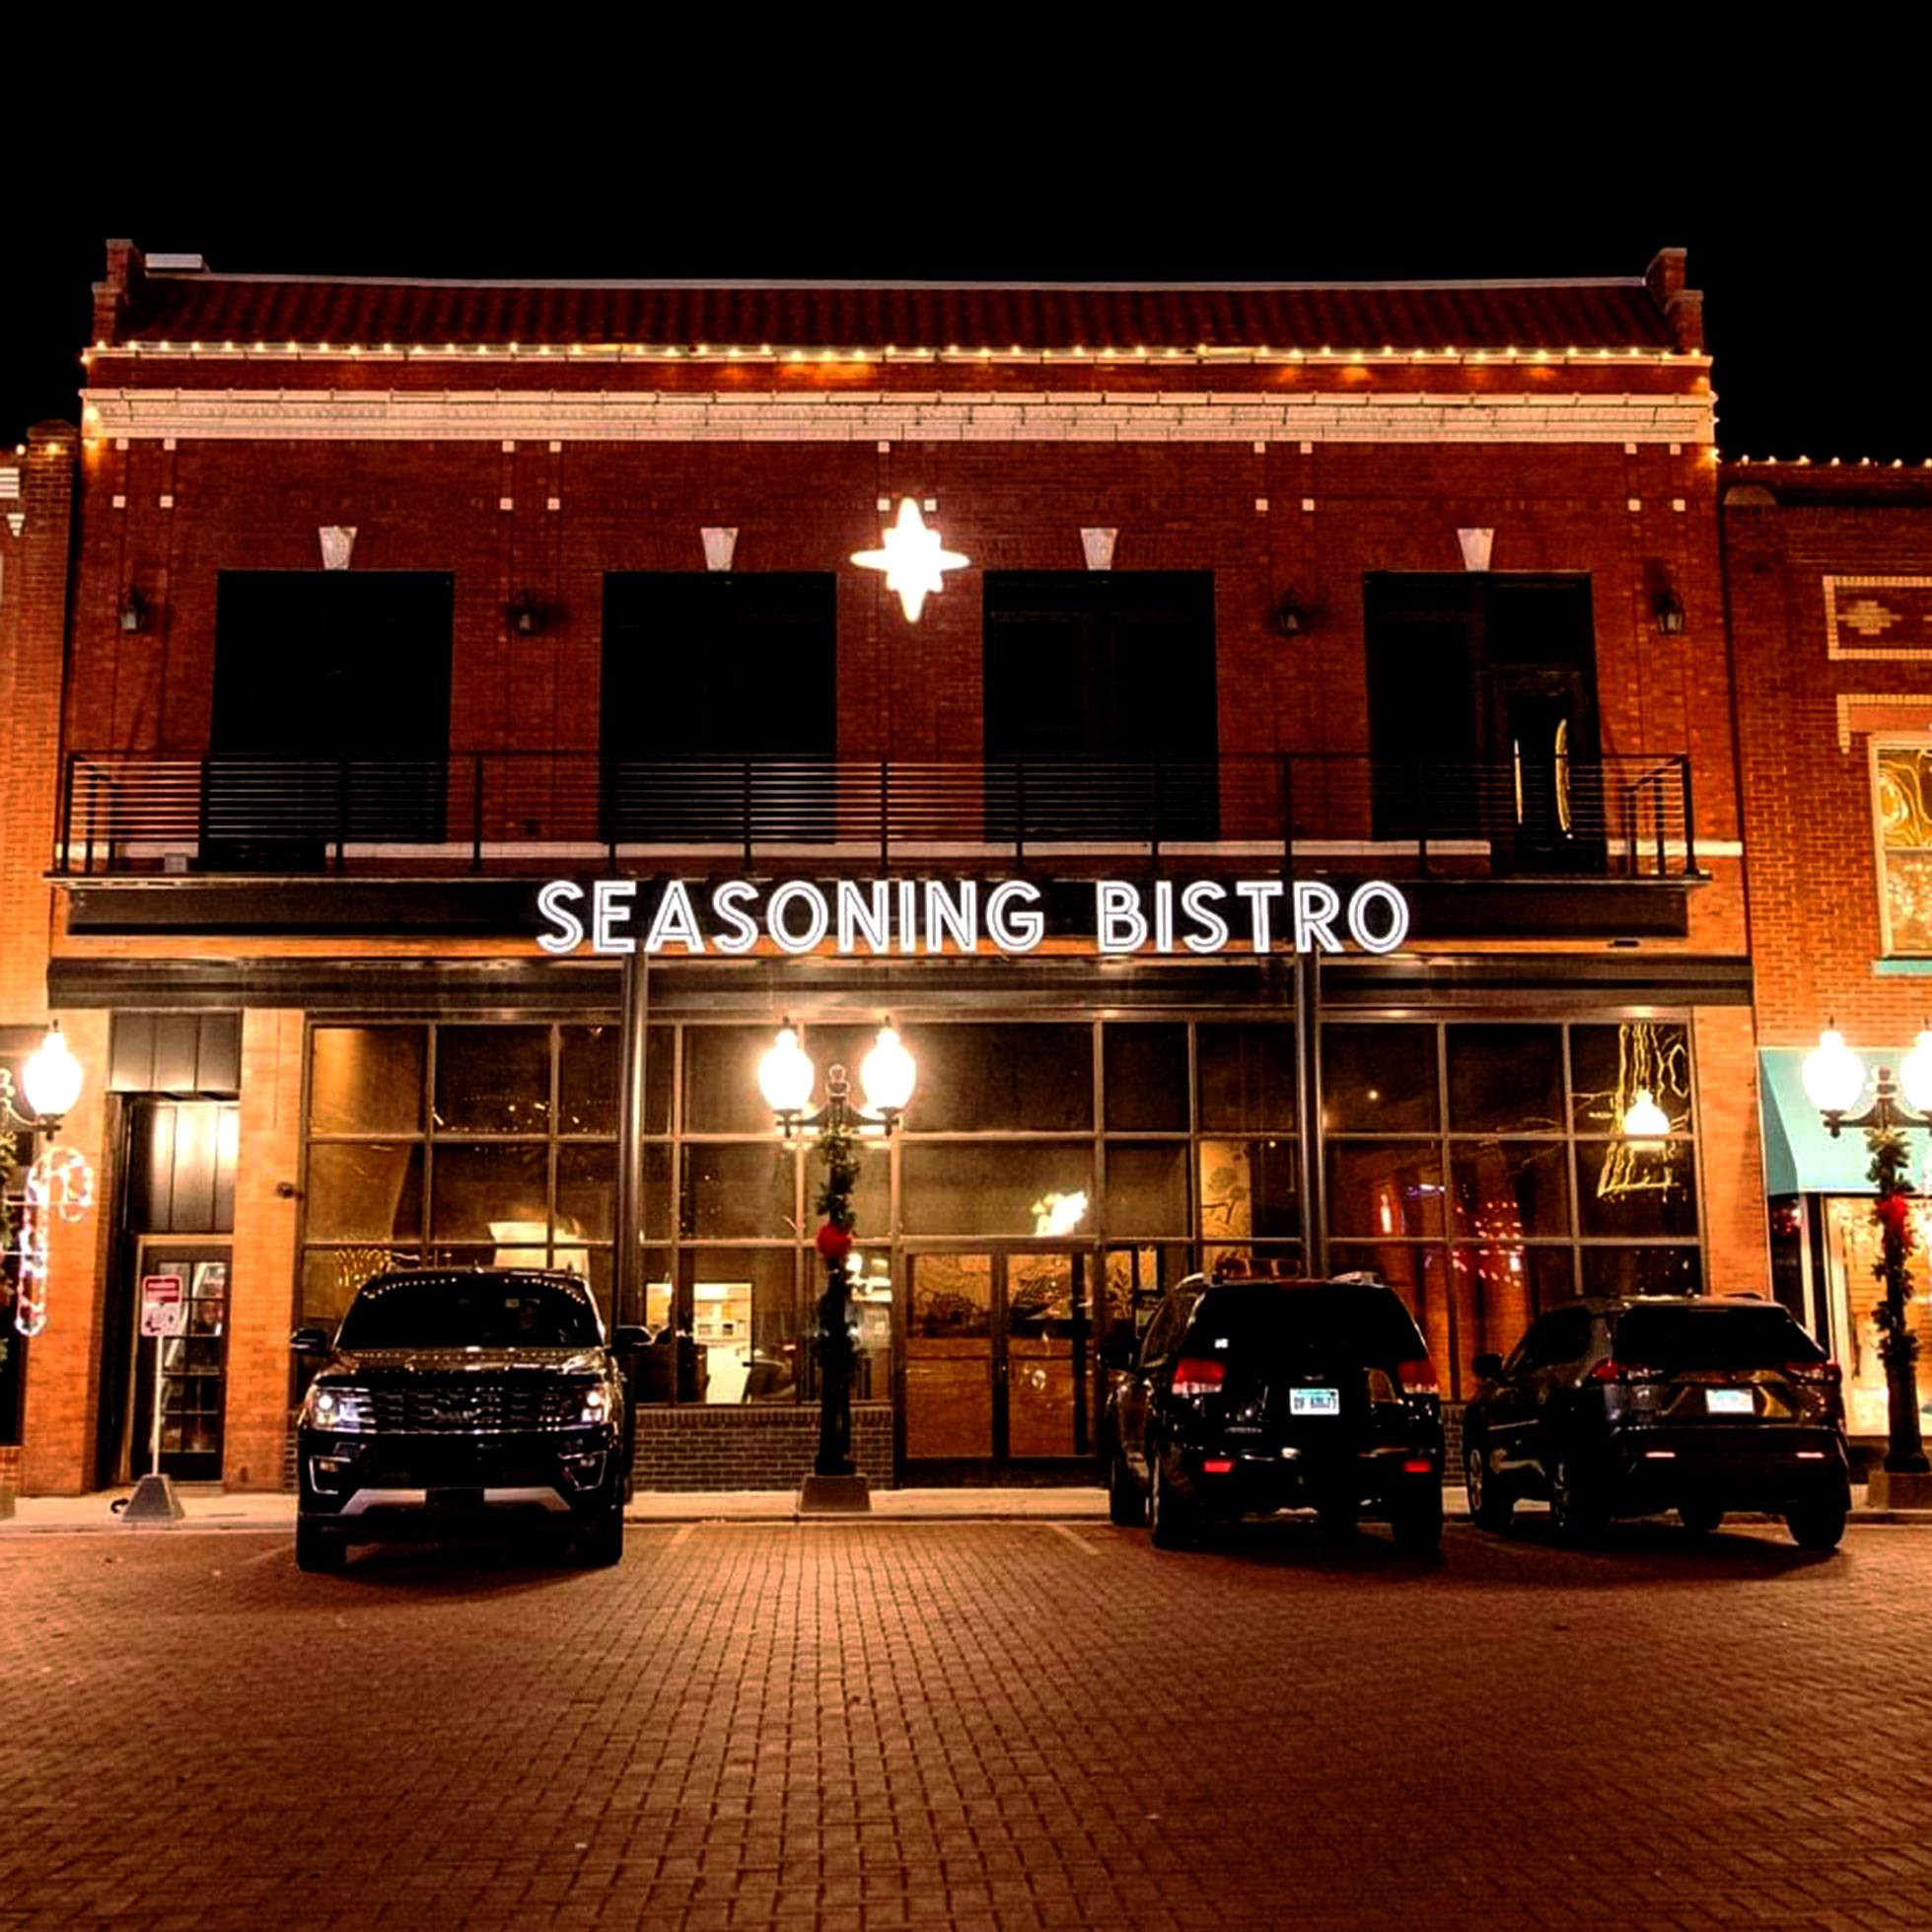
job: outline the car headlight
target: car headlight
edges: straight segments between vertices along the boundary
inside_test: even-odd
[[[371,1429],[373,1422],[369,1393],[362,1389],[333,1384],[313,1387],[305,1404],[303,1419],[306,1426],[342,1433],[358,1433]]]
[[[608,1412],[608,1401],[605,1388],[600,1382],[589,1386],[583,1390],[578,1420],[580,1424],[597,1425],[607,1421]]]

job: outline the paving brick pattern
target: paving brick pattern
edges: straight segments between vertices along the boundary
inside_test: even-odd
[[[1335,1548],[1297,1525],[1256,1526],[1206,1551],[1168,1556],[1106,1525],[966,1524],[637,1527],[620,1570],[586,1574],[480,1553],[365,1552],[340,1580],[297,1574],[286,1538],[247,1533],[21,1538],[0,1547],[0,1927],[447,1924],[937,1927],[1371,1925],[1922,1926],[1932,1918],[1932,1686],[1922,1623],[1932,1537],[1915,1529],[1856,1528],[1835,1559],[1806,1557],[1771,1532],[1727,1535],[1700,1548],[1662,1525],[1626,1529],[1601,1551],[1555,1550],[1533,1525],[1506,1541],[1454,1526],[1440,1564],[1399,1556],[1380,1534]]]

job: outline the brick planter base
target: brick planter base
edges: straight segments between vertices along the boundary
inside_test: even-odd
[[[19,1486],[21,1463],[21,1449],[15,1445],[0,1445],[0,1520],[14,1516]]]
[[[693,1406],[672,1408],[644,1406],[635,1410],[635,1486],[640,1491],[796,1490],[811,1469],[818,1446],[819,1413],[816,1407]],[[893,1411],[889,1403],[853,1406],[853,1459],[874,1487],[891,1487],[893,1476]]]

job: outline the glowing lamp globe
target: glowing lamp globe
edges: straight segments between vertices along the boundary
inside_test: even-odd
[[[1842,1034],[1831,1028],[1821,1033],[1819,1045],[1804,1059],[1801,1076],[1808,1099],[1825,1114],[1843,1114],[1855,1107],[1863,1092],[1866,1078],[1864,1064],[1846,1043]]]
[[[815,1076],[814,1064],[800,1044],[796,1032],[787,1021],[781,1028],[774,1044],[760,1059],[758,1070],[759,1085],[765,1101],[775,1113],[782,1116],[803,1112],[810,1102]]]
[[[1908,1103],[1921,1113],[1932,1111],[1932,1032],[1921,1031],[1914,1045],[1901,1062],[1899,1069],[1899,1085]]]
[[[31,1108],[41,1119],[54,1120],[66,1114],[78,1100],[83,1082],[83,1071],[56,1023],[51,1026],[43,1041],[25,1062],[21,1075],[22,1089]]]
[[[861,1080],[869,1109],[879,1113],[894,1115],[904,1110],[913,1090],[916,1074],[915,1062],[889,1022],[878,1034],[876,1042],[861,1063]]]
[[[1621,1125],[1624,1136],[1637,1140],[1657,1140],[1666,1137],[1670,1131],[1669,1117],[1655,1100],[1650,1089],[1638,1089],[1631,1105],[1624,1113]]]

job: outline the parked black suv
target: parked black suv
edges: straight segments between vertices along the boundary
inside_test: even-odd
[[[1640,1516],[1673,1508],[1693,1534],[1713,1532],[1728,1509],[1781,1513],[1800,1546],[1827,1551],[1841,1540],[1849,1503],[1849,1466],[1838,1369],[1781,1305],[1755,1298],[1581,1299],[1539,1317],[1505,1362],[1492,1353],[1474,1358],[1482,1385],[1466,1411],[1463,1434],[1469,1512],[1481,1528],[1504,1530],[1520,1497],[1547,1496],[1558,1534],[1585,1538],[1610,1518]]]
[[[361,1286],[331,1344],[323,1329],[300,1329],[292,1340],[298,1353],[322,1357],[299,1413],[297,1563],[304,1570],[339,1570],[353,1541],[463,1533],[496,1525],[547,1525],[572,1530],[581,1560],[603,1567],[620,1560],[631,1444],[617,1355],[645,1345],[643,1329],[617,1328],[609,1344],[589,1287],[577,1275],[539,1270],[403,1271],[379,1274]]]
[[[1153,1542],[1164,1548],[1184,1545],[1204,1525],[1282,1509],[1314,1509],[1332,1532],[1351,1532],[1362,1514],[1388,1519],[1403,1549],[1432,1550],[1441,1542],[1444,1439],[1437,1377],[1414,1320],[1391,1288],[1366,1280],[1297,1282],[1195,1275],[1168,1294],[1134,1351],[1130,1329],[1116,1329],[1105,1355],[1113,1374],[1106,1412],[1110,1515],[1117,1525],[1149,1524]]]

